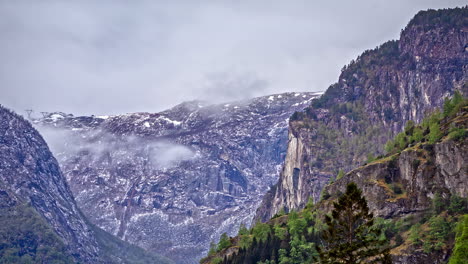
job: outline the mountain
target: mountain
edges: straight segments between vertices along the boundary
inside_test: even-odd
[[[392,262],[397,264],[439,263],[466,263],[468,259],[466,253],[462,253],[468,244],[466,220],[468,216],[468,135],[468,100],[457,93],[452,100],[445,102],[443,112],[437,111],[424,119],[420,126],[411,121],[388,147],[388,154],[354,169],[327,185],[324,189],[321,200],[314,204],[310,201],[302,211],[293,211],[288,214],[280,213],[265,223],[257,223],[251,230],[241,229],[236,237],[226,238],[210,251],[210,254],[200,263],[317,263],[313,256],[319,256],[315,245],[323,245],[326,238],[323,234],[327,228],[325,216],[330,214],[336,205],[336,201],[345,193],[350,183],[355,183],[361,191],[374,218],[373,227],[381,233],[375,238],[389,248]],[[348,242],[349,236],[343,236],[341,229],[335,229],[342,243]],[[358,249],[363,238],[357,238],[354,244]],[[365,229],[354,227],[356,234]],[[341,250],[352,246],[335,246]]]
[[[161,253],[181,263],[194,263],[207,251],[210,242],[218,239],[223,231],[234,235],[241,223],[249,225],[262,197],[275,182],[286,152],[288,119],[296,111],[300,111],[320,94],[314,93],[284,93],[241,101],[215,105],[197,101],[183,103],[161,113],[139,113],[111,116],[92,116],[76,117],[62,113],[50,113],[34,122],[45,136],[56,156],[79,206],[92,223],[130,243],[135,244],[153,252]]]
[[[462,8],[420,11],[401,32],[400,39],[387,42],[375,49],[366,51],[342,70],[337,83],[330,86],[322,97],[316,100],[303,112],[294,113],[289,124],[288,150],[278,183],[266,196],[256,215],[255,220],[266,221],[283,209],[287,212],[291,210],[304,208],[310,197],[317,202],[322,190],[329,180],[362,164],[369,158],[383,154],[385,142],[401,131],[409,120],[420,122],[427,112],[441,106],[445,97],[453,94],[455,90],[461,91],[463,95],[468,95],[468,19],[468,7]]]
[[[48,238],[42,238],[40,234],[32,234],[30,239],[35,241],[33,252],[42,248],[53,247],[59,245],[66,250],[65,256],[77,260],[81,260],[88,263],[97,262],[99,249],[97,242],[85,219],[81,215],[65,180],[55,159],[49,150],[46,143],[33,127],[25,120],[6,109],[2,107],[0,111],[0,145],[1,157],[0,167],[2,212],[2,219],[13,217],[10,221],[16,221],[32,217],[36,218],[38,223],[49,235],[51,244],[48,244]],[[3,241],[10,240],[4,236]]]
[[[156,260],[162,263],[172,263],[168,260],[146,253],[141,249],[119,240],[111,235],[89,224],[88,220],[83,216],[76,204],[65,178],[62,173],[57,162],[40,134],[34,129],[30,123],[18,115],[5,108],[0,106],[0,252],[0,262],[5,263],[151,263]]]

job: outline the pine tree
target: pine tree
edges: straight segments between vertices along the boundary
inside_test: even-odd
[[[373,228],[374,222],[373,214],[369,212],[366,200],[355,183],[350,183],[347,187],[346,192],[333,204],[334,208],[331,216],[326,215],[325,219],[328,229],[324,231],[323,237],[324,243],[324,247],[318,247],[320,262],[326,264],[345,263],[349,264],[366,263],[391,263],[389,250],[385,245],[387,241],[378,240],[382,231]]]

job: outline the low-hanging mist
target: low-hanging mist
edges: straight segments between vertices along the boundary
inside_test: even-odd
[[[109,155],[113,160],[126,159],[131,159],[130,155],[144,155],[152,167],[156,169],[166,169],[175,166],[180,162],[196,158],[196,153],[190,148],[180,144],[161,140],[153,141],[133,135],[114,135],[101,129],[89,131],[73,131],[57,128],[52,128],[44,126],[37,126],[37,128],[45,139],[54,155],[67,155],[71,156],[90,153],[94,159],[102,159]]]

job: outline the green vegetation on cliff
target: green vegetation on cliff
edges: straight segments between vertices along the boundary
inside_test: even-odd
[[[45,263],[61,264],[78,263],[72,255],[68,253],[69,251],[61,239],[44,219],[33,207],[27,204],[18,204],[11,206],[0,206],[0,263],[16,263],[20,264]],[[100,258],[106,263],[145,264],[154,263],[169,264],[173,262],[163,257],[148,252],[138,247],[121,240],[97,227],[91,226],[100,247]]]
[[[449,264],[461,264],[468,263],[468,215],[464,215],[461,219],[457,225],[456,230],[456,241],[455,246],[453,252],[453,254],[450,259]]]
[[[463,219],[463,214],[468,213],[468,202],[466,198],[462,198],[456,195],[451,195],[450,199],[446,199],[437,194],[433,198],[433,205],[431,210],[420,216],[419,221],[411,226],[407,239],[409,245],[422,250],[423,252],[428,253],[435,251],[446,250],[452,247],[455,233],[455,227],[458,221]]]
[[[464,107],[468,106],[468,99],[463,97],[459,91],[456,91],[451,99],[447,98],[445,100],[442,112],[438,110],[425,118],[420,125],[416,125],[413,121],[409,121],[406,125],[404,131],[396,135],[395,139],[387,141],[385,148],[388,154],[394,154],[416,144],[426,142],[430,144],[433,144],[440,140],[445,135],[454,140],[459,140],[464,138],[466,134],[466,128],[458,126],[456,122],[450,122],[449,125],[447,121],[454,118]]]
[[[25,204],[18,204],[13,206],[0,208],[0,263],[22,263],[26,264],[33,263],[53,263],[58,264],[75,263],[74,259],[71,255],[67,253],[67,249],[62,241],[40,215],[34,210],[32,206]]]
[[[449,119],[454,118],[457,113],[459,113],[461,108],[468,106],[468,99],[464,98],[459,91],[456,91],[451,99],[445,99],[443,110],[444,112],[436,111],[424,119],[420,125],[416,125],[412,120],[408,122],[403,132],[397,134],[393,140],[389,140],[385,145],[385,149],[390,155],[401,151],[412,145],[419,143],[426,142],[433,144],[440,140],[444,136],[444,132],[450,138],[456,140],[463,139],[466,135],[466,129],[463,127],[458,127],[456,123],[452,122],[449,126],[442,126]]]
[[[362,229],[358,224],[355,230],[369,230],[365,236],[374,245],[378,246],[374,252],[384,253],[387,248],[381,246],[386,243],[392,257],[403,258],[409,254],[422,254],[428,258],[437,257],[453,250],[452,263],[464,263],[466,242],[466,223],[465,216],[468,212],[468,198],[458,196],[456,192],[434,187],[433,197],[426,202],[413,199],[420,196],[401,182],[396,171],[400,156],[406,153],[405,158],[410,158],[407,162],[414,176],[420,166],[425,166],[424,173],[428,173],[425,177],[431,178],[434,172],[435,144],[442,145],[446,142],[463,150],[466,143],[465,131],[468,120],[468,102],[457,92],[452,98],[446,100],[443,110],[430,114],[420,125],[409,122],[404,130],[391,141],[394,147],[385,157],[369,158],[371,163],[360,168],[373,168],[380,167],[392,176],[373,180],[360,173],[359,177],[364,178],[359,187],[383,189],[387,194],[367,199],[383,200],[381,204],[403,207],[414,202],[419,203],[417,210],[406,213],[389,213],[388,219],[378,218],[367,222]],[[340,192],[340,188],[326,188],[321,201],[316,204],[309,202],[301,212],[292,211],[288,214],[280,213],[266,223],[258,223],[250,230],[242,227],[238,236],[229,239],[232,246],[213,252],[200,263],[259,263],[263,264],[308,263],[316,263],[322,256],[321,263],[327,263],[340,256],[336,251],[344,252],[357,248],[347,245],[345,237],[337,235],[334,230],[345,230],[336,223],[346,226],[346,222],[338,216],[347,209],[335,206],[347,196]],[[347,182],[352,173],[339,172],[336,180],[331,182],[331,187]],[[358,212],[358,206],[353,206],[353,213]],[[423,184],[435,184],[430,181]],[[363,218],[367,214],[364,209]],[[354,201],[360,199],[348,199]],[[317,248],[323,248],[317,252]]]
[[[468,8],[454,8],[452,9],[447,9],[437,10],[431,9],[426,11],[422,11],[417,14],[411,21],[408,26],[412,26],[417,25],[421,26],[425,28],[434,28],[441,24],[447,25],[451,27],[468,27],[468,21],[466,18],[468,15]]]

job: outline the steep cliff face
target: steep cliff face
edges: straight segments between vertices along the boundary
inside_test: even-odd
[[[276,182],[280,166],[284,159],[287,142],[287,121],[292,112],[304,109],[318,94],[310,93],[286,93],[257,98],[246,101],[215,105],[198,102],[184,103],[161,113],[139,113],[115,116],[79,117],[55,113],[35,122],[51,144],[79,205],[94,224],[132,243],[173,258],[179,263],[194,263],[208,250],[210,241],[216,241],[223,232],[234,234],[242,223],[249,224],[262,197],[271,185]]]
[[[6,217],[10,214],[14,215],[21,211],[20,207],[31,206],[46,222],[63,243],[68,254],[72,255],[74,260],[86,263],[95,263],[99,261],[98,255],[99,249],[93,233],[80,213],[75,203],[71,192],[61,172],[57,162],[49,150],[44,140],[30,124],[19,116],[0,106],[0,172],[2,209],[13,209],[1,217]],[[37,246],[42,247],[41,242]],[[27,237],[25,233],[24,240]],[[34,211],[31,215],[35,215]]]
[[[468,137],[468,99],[463,99],[457,92],[454,97],[444,103],[444,112],[435,112],[420,125],[411,123],[394,138],[399,144],[389,149],[390,153],[351,171],[325,187],[321,201],[315,204],[309,203],[303,210],[277,215],[265,223],[258,223],[251,231],[244,230],[236,237],[230,239],[230,245],[220,243],[217,250],[212,252],[200,263],[267,263],[271,262],[310,263],[318,262],[313,256],[317,254],[314,246],[329,243],[328,228],[324,223],[325,216],[343,214],[350,208],[338,203],[352,181],[359,187],[374,218],[373,223],[375,228],[383,232],[377,236],[386,243],[385,247],[389,247],[393,263],[404,264],[435,263],[446,263],[451,256],[454,248],[454,228],[456,223],[461,223],[468,212]],[[344,225],[334,229],[337,233],[333,242],[337,248],[345,248],[344,244],[349,241],[343,231]],[[360,240],[352,245],[359,247]],[[355,215],[350,219],[363,217]],[[353,231],[356,236],[360,231]]]
[[[91,225],[81,212],[77,206],[65,178],[60,170],[59,165],[40,134],[23,118],[0,106],[0,240],[2,245],[0,249],[0,262],[5,263],[156,263],[173,263],[168,259],[148,253],[142,249],[131,245]]]
[[[383,152],[382,146],[393,135],[401,130],[408,120],[420,121],[428,111],[441,106],[445,97],[457,90],[468,95],[468,49],[468,25],[465,19],[468,15],[468,7],[455,9],[419,12],[402,32],[399,41],[390,41],[373,50],[367,51],[344,68],[337,83],[332,85],[320,99],[314,100],[311,106],[303,113],[297,113],[291,117],[287,157],[274,193],[270,193],[257,211],[256,219],[265,221],[282,209],[288,210],[302,208],[311,196],[317,202],[323,186],[341,170],[348,171],[365,161],[368,154],[378,155]]]
[[[355,182],[363,190],[363,194],[367,198],[369,207],[377,217],[390,218],[426,211],[431,208],[433,199],[436,193],[445,198],[455,194],[461,197],[468,197],[468,158],[466,154],[468,150],[467,139],[460,142],[448,140],[438,143],[434,146],[419,146],[407,149],[401,153],[382,160],[379,160],[350,172],[341,179],[326,187],[325,191],[331,194],[342,193],[349,182]],[[398,188],[397,194],[394,187]]]

